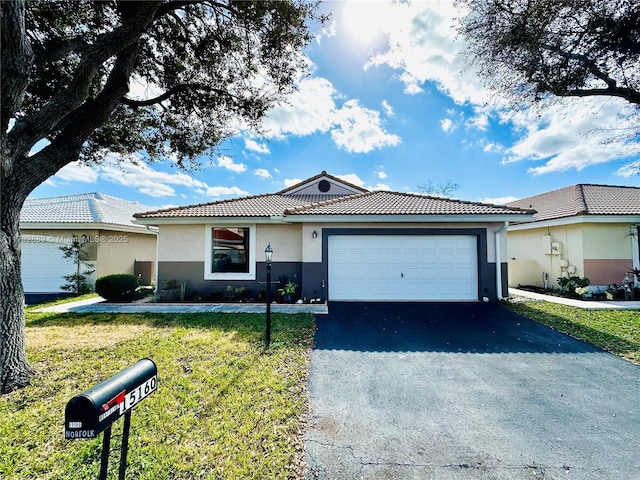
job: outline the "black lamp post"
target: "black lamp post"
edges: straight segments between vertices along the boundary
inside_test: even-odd
[[[266,267],[266,282],[267,286],[266,293],[266,327],[265,344],[265,348],[268,349],[270,344],[271,322],[271,308],[270,310],[271,302],[271,267],[273,250],[269,243],[265,249]]]

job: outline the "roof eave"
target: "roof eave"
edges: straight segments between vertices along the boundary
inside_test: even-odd
[[[102,230],[157,235],[156,231],[146,228],[142,225],[133,225],[114,224],[99,222],[20,222],[19,226],[20,230]]]
[[[635,215],[587,215],[564,217],[552,219],[528,221],[524,223],[519,223],[511,224],[508,229],[510,231],[517,231],[541,228],[554,227],[568,225],[588,223],[604,223],[602,224],[623,223],[640,224],[640,214]]]
[[[151,225],[155,226],[166,225],[212,225],[210,224],[223,225],[252,224],[263,224],[270,223],[275,224],[290,223],[289,219],[281,215],[273,215],[269,216],[222,216],[188,217],[171,217],[135,218],[134,222],[143,225]]]
[[[325,215],[309,215],[299,214],[286,216],[287,220],[292,223],[467,223],[490,222],[507,222],[533,220],[533,215],[515,214],[443,214],[421,215],[417,214],[409,215],[333,215],[329,214]]]

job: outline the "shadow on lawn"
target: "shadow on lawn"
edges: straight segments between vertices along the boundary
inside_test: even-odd
[[[45,328],[51,326],[59,326],[70,327],[82,325],[145,325],[157,328],[182,328],[215,329],[227,332],[237,332],[251,334],[263,334],[265,330],[266,319],[264,314],[248,313],[189,313],[179,314],[145,313],[126,314],[118,313],[58,313],[54,314],[32,313],[26,313],[26,326],[30,328]],[[304,313],[294,314],[271,313],[271,333],[294,337],[309,337],[313,335],[314,327],[313,315]]]
[[[640,363],[640,343],[628,340],[617,336],[580,323],[564,317],[541,311],[523,304],[509,306],[510,310],[551,328],[557,331],[575,338],[589,343],[607,351],[623,357],[636,363]],[[598,314],[595,312],[585,312],[585,314]]]

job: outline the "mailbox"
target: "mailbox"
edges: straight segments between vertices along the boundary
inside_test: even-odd
[[[133,365],[86,391],[73,397],[67,404],[65,411],[65,439],[95,438],[102,432],[111,426],[113,422],[129,411],[142,400],[157,389],[157,367],[151,359],[142,359]]]

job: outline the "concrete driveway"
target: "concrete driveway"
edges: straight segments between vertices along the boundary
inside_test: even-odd
[[[327,316],[317,316],[316,346],[311,355],[309,385],[311,416],[305,439],[307,479],[551,479],[640,480],[640,367],[512,313],[496,304],[331,304]]]

